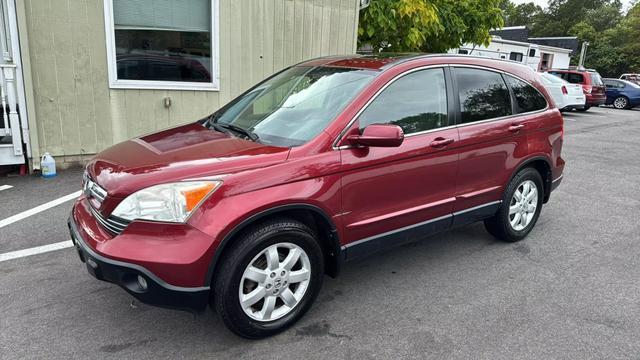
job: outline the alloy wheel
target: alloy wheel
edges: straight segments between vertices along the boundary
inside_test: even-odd
[[[619,109],[623,109],[627,108],[628,104],[628,102],[626,98],[622,97],[619,97],[615,99],[613,104],[615,108]]]
[[[518,186],[510,202],[509,211],[509,222],[512,228],[517,231],[521,231],[529,225],[533,219],[538,205],[538,190],[536,184],[530,180],[526,180]]]
[[[276,320],[290,313],[301,301],[309,286],[311,271],[311,264],[308,256],[302,248],[292,243],[278,243],[269,246],[254,257],[246,268],[241,279],[239,289],[239,302],[246,315],[255,320],[265,322]]]

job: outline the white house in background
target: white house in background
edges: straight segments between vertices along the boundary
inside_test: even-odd
[[[543,71],[552,68],[567,68],[569,67],[572,50],[563,48],[549,46],[527,42],[509,40],[493,35],[491,42],[488,46],[468,44],[463,45],[462,47],[449,50],[450,54],[465,54],[499,59],[503,59],[521,62],[526,65],[537,71]]]

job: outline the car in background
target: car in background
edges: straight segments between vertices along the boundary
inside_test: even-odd
[[[640,74],[622,74],[619,79],[622,80],[626,80],[637,84],[640,85]]]
[[[617,109],[628,109],[640,105],[640,85],[630,81],[610,78],[607,78],[603,80],[606,87],[606,93],[607,97],[606,102],[607,105],[612,105]]]
[[[583,92],[582,86],[578,84],[572,84],[554,75],[547,73],[540,73],[542,83],[553,99],[557,107],[561,111],[566,111],[574,109],[584,109],[586,102],[586,96]]]
[[[577,110],[581,111],[585,111],[594,106],[599,106],[605,104],[606,96],[604,84],[600,75],[598,72],[592,69],[586,69],[571,68],[567,69],[551,69],[546,72],[559,77],[572,84],[580,84],[586,97],[585,108]]]

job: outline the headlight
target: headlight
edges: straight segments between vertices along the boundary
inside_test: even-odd
[[[137,219],[170,222],[185,222],[191,213],[204,199],[221,185],[221,181],[193,181],[191,182],[183,182],[164,184],[153,186],[139,191],[129,196],[119,204],[112,213],[112,215],[131,221]]]

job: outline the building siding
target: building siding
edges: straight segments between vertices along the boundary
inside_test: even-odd
[[[75,158],[79,155],[94,154],[115,143],[143,134],[196,120],[212,112],[252,85],[280,69],[306,59],[327,55],[355,53],[356,47],[358,0],[219,0],[219,37],[220,91],[110,89],[107,71],[107,57],[103,5],[103,0],[18,0],[16,5],[24,7],[27,34],[21,35],[23,56],[28,57],[31,84],[27,84],[27,91],[32,91],[33,101],[29,115],[35,117],[36,129],[30,128],[31,137],[37,137],[33,154],[36,163],[40,154],[47,151],[54,155]],[[167,97],[171,99],[171,107],[165,108],[164,101]]]

